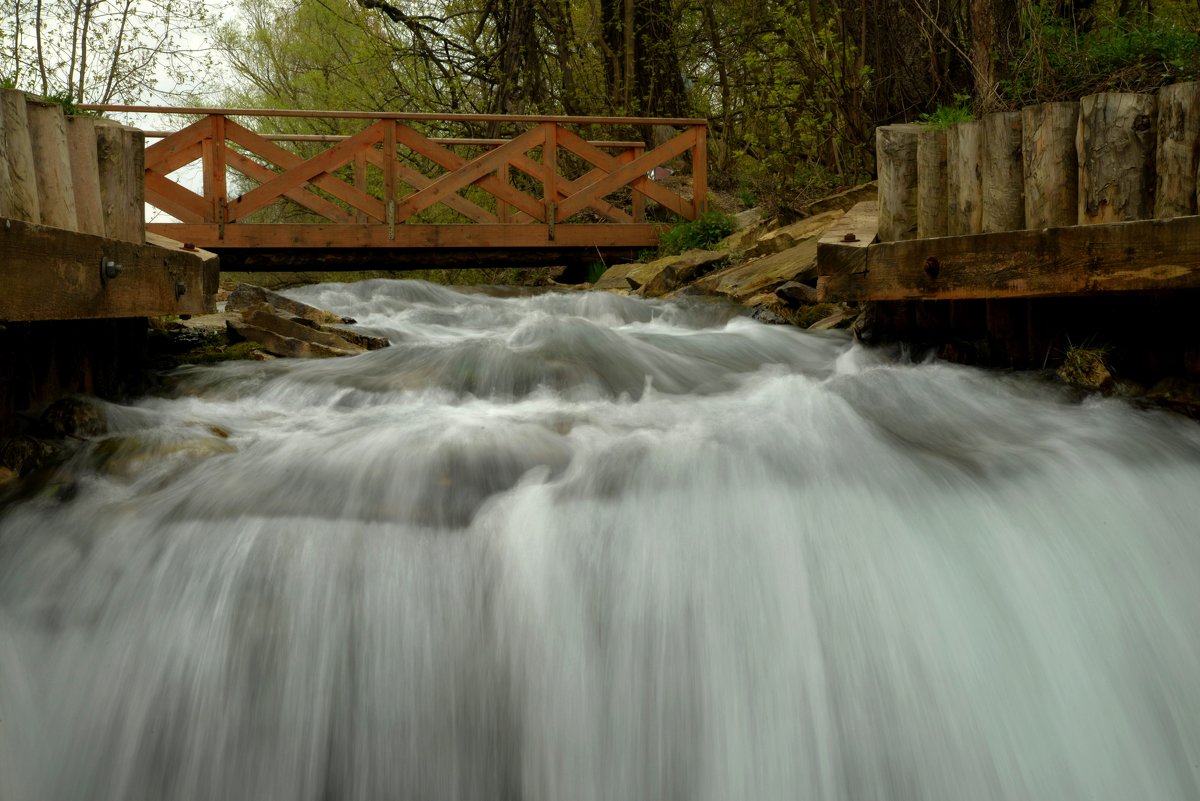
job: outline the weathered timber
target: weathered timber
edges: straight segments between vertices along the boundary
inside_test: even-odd
[[[1197,214],[1197,170],[1200,166],[1200,83],[1189,82],[1170,85],[1160,89],[1158,97],[1158,132],[1156,166],[1155,218],[1167,218]]]
[[[1076,145],[1079,105],[1075,102],[1054,102],[1022,108],[1022,139],[1025,228],[1049,228],[1075,225],[1078,220],[1078,161]]]
[[[113,239],[138,243],[144,242],[144,200],[145,196],[144,137],[141,132],[106,120],[96,120],[95,125],[97,141],[97,163],[106,235]]]
[[[948,200],[947,233],[952,236],[979,233],[982,228],[982,175],[981,158],[983,151],[983,127],[981,121],[970,121],[957,124],[947,130],[947,196]]]
[[[878,240],[879,206],[878,201],[863,201],[854,206],[825,231],[817,243],[817,260],[819,272],[825,264],[827,270],[837,274],[851,274],[865,269],[867,248]]]
[[[0,220],[0,283],[5,289],[0,295],[0,321],[60,320],[160,316],[171,314],[200,314],[214,311],[219,269],[214,255],[184,250],[176,244],[137,244],[12,220]],[[119,270],[102,271],[107,261],[119,266]]]
[[[26,104],[30,140],[36,168],[36,178],[41,224],[68,230],[78,230],[74,190],[72,186],[72,174],[67,137],[65,116],[59,104],[39,101],[30,97]]]
[[[102,200],[100,189],[95,124],[93,118],[81,116],[71,116],[66,118],[67,137],[77,221],[76,230],[102,236],[105,232]]]
[[[917,238],[929,238],[947,235],[947,213],[948,209],[947,190],[947,144],[945,129],[928,128],[918,133],[917,150],[918,194],[917,201]]]
[[[1127,93],[1104,93],[1083,97],[1080,101],[1080,114],[1077,132],[1077,145],[1079,157],[1079,224],[1099,224],[1152,218],[1154,214],[1156,127],[1156,99],[1154,95]]]
[[[1074,296],[1200,288],[1200,218],[1188,217],[1103,225],[995,233],[899,243],[883,243],[870,246],[861,264],[847,266],[846,259],[822,258],[819,264],[819,288],[825,301],[926,299],[931,300],[1015,298]]]
[[[1022,125],[1020,112],[994,112],[983,117],[984,141],[982,171],[982,194],[981,232],[995,232],[1021,229],[1024,225],[1024,187],[1022,161]]]
[[[917,140],[923,126],[909,124],[881,126],[876,130],[876,139],[879,209],[879,236],[882,241],[891,241],[913,239],[918,235],[917,206],[918,191]]]
[[[0,142],[3,149],[0,153],[0,170],[6,173],[0,180],[0,216],[34,223],[38,223],[41,218],[32,145],[30,137],[25,93],[14,89],[0,90]]]

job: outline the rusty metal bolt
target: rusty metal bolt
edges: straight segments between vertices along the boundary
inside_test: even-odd
[[[935,256],[930,256],[925,260],[924,267],[924,272],[932,279],[936,279],[940,271],[940,264],[938,260]]]

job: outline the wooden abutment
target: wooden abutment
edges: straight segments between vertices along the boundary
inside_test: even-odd
[[[0,90],[0,287],[0,430],[9,427],[12,411],[64,393],[117,391],[130,371],[138,369],[147,317],[180,314],[213,312],[219,274],[216,257],[144,231],[144,135],[138,130],[92,116],[65,116],[62,107],[16,90]]]
[[[1084,97],[1077,103],[1048,103],[1012,112],[999,112],[940,131],[917,125],[884,126],[877,131],[879,207],[862,206],[819,245],[819,294],[828,301],[875,301],[875,337],[946,344],[965,360],[1019,367],[1039,367],[1074,342],[1097,341],[1122,344],[1130,340],[1130,327],[1141,327],[1133,359],[1159,361],[1164,348],[1171,351],[1165,371],[1200,372],[1200,336],[1178,323],[1200,298],[1200,219],[1197,215],[1197,172],[1200,167],[1200,83],[1168,85],[1157,94],[1108,93]],[[1159,355],[1147,355],[1153,341]]]

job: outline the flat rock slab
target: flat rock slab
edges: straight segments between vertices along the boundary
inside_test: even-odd
[[[839,209],[834,209],[773,230],[759,237],[753,250],[758,255],[767,255],[784,251],[825,230],[843,216],[844,212]]]
[[[810,281],[816,277],[817,238],[814,236],[800,244],[781,252],[726,269],[700,279],[696,285],[710,292],[726,295],[742,303],[757,294],[770,291],[788,282],[799,282]]]
[[[290,299],[260,287],[242,283],[230,294],[223,318],[230,341],[248,341],[260,344],[267,353],[277,356],[298,358],[348,356],[388,346],[387,340],[352,331],[330,323],[353,323],[352,319]]]
[[[691,250],[679,255],[667,256],[648,263],[637,263],[615,266],[606,271],[594,285],[594,289],[617,290],[633,290],[648,297],[658,297],[692,280],[705,269],[729,258],[729,253],[721,251]]]

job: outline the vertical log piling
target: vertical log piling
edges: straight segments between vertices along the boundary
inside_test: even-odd
[[[97,162],[97,143],[94,119],[90,117],[72,116],[66,118],[67,136],[78,227],[80,232],[104,236],[105,230]]]
[[[48,226],[69,230],[78,230],[76,209],[65,117],[61,105],[29,98],[26,104],[30,140],[35,165],[41,223]]]
[[[41,223],[41,218],[32,145],[30,138],[25,94],[18,89],[0,90],[0,138],[4,143],[4,164],[0,164],[0,170],[6,170],[6,176],[0,183],[0,215],[32,223]]]
[[[917,203],[917,238],[941,237],[947,235],[947,147],[946,130],[928,128],[918,133],[917,150],[918,194]]]
[[[1127,93],[1105,93],[1082,97],[1080,101],[1080,113],[1077,134],[1079,165],[1079,189],[1078,224],[1099,224],[1152,218],[1154,214],[1156,127],[1156,99],[1154,95]]]
[[[947,232],[952,236],[980,233],[982,229],[982,170],[980,160],[983,148],[983,124],[977,120],[957,124],[947,131],[947,195],[948,199]]]
[[[918,181],[917,158],[917,139],[922,126],[911,124],[880,126],[876,132],[879,208],[879,241],[891,241],[912,239],[917,236],[918,228],[917,213]]]
[[[1190,82],[1170,85],[1161,89],[1158,96],[1158,116],[1155,207],[1153,215],[1157,218],[1169,218],[1197,214],[1197,170],[1200,165],[1200,83]]]
[[[1054,102],[1027,107],[1022,110],[1022,135],[1023,177],[1025,196],[1025,227],[1031,229],[1071,226],[1078,222],[1078,159],[1076,145],[1079,111],[1079,104],[1075,102]]]
[[[996,232],[1022,229],[1025,221],[1024,204],[1024,187],[1022,161],[1022,125],[1020,112],[997,112],[986,115],[982,121],[984,131],[981,228],[982,232]]]

